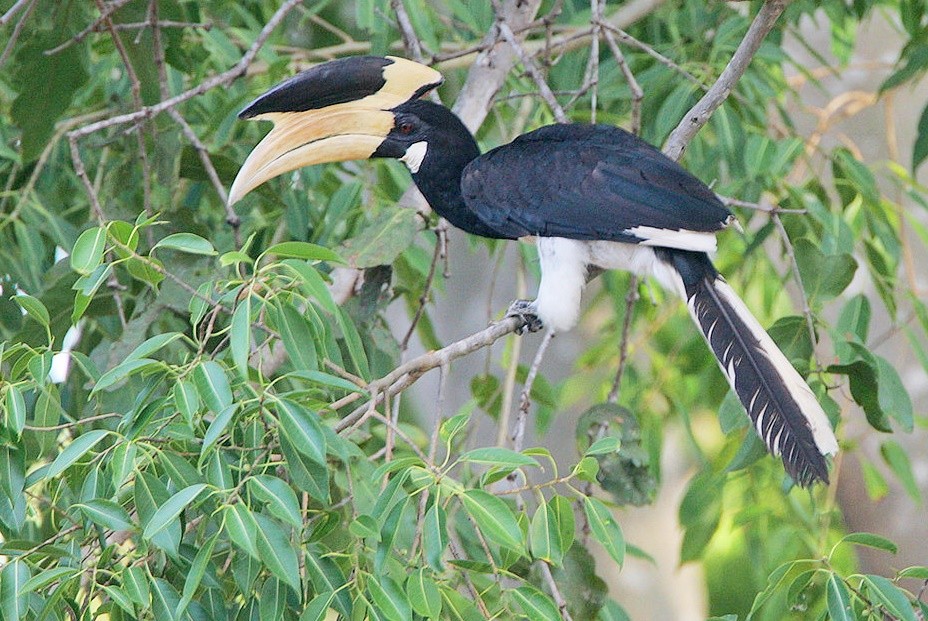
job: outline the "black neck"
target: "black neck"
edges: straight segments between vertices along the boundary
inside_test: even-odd
[[[443,106],[422,100],[403,104],[431,126],[426,154],[417,172],[412,174],[413,180],[434,211],[456,227],[474,235],[491,238],[502,238],[506,237],[483,222],[467,207],[461,188],[461,177],[466,166],[480,155],[479,148],[473,136],[456,115]]]

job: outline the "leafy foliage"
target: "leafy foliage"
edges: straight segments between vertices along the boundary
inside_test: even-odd
[[[527,386],[531,374],[509,345],[476,378],[451,377],[472,389],[472,400],[450,416],[437,403],[418,409],[394,395],[381,403],[408,348],[407,329],[432,349],[441,346],[428,300],[442,291],[443,233],[433,220],[399,204],[409,178],[395,163],[316,167],[267,184],[229,212],[223,190],[264,129],[234,116],[249,99],[305,64],[345,52],[397,53],[402,40],[392,15],[401,4],[427,53],[441,56],[448,102],[466,78],[460,56],[494,30],[493,3],[358,0],[352,3],[218,0],[92,3],[33,1],[4,26],[13,54],[1,61],[0,209],[0,616],[9,619],[350,619],[626,619],[604,581],[631,558],[648,556],[623,536],[617,505],[650,503],[661,482],[660,457],[667,426],[681,420],[699,466],[679,507],[683,560],[705,563],[713,613],[751,618],[914,619],[927,608],[905,584],[928,579],[926,567],[906,567],[891,578],[858,572],[852,548],[861,545],[894,554],[896,545],[874,534],[842,534],[833,497],[791,489],[779,465],[765,455],[705,347],[674,305],[651,303],[657,292],[626,306],[629,277],[608,273],[586,304],[592,320],[610,310],[599,335],[563,383],[536,377],[525,399],[535,405],[541,432],[576,405],[589,410],[576,424],[577,453],[565,461],[547,448],[563,444],[551,433],[535,448],[494,446],[473,434],[481,418],[504,426],[514,384]],[[892,361],[869,350],[878,336],[871,315],[885,310],[927,370],[928,311],[906,278],[907,226],[928,246],[926,227],[880,188],[887,180],[925,208],[924,190],[903,166],[871,167],[844,147],[822,152],[833,179],[803,173],[810,152],[787,111],[786,53],[776,30],[758,53],[734,94],[687,148],[686,165],[723,195],[805,213],[737,209],[747,233],[725,236],[719,267],[746,297],[779,343],[810,380],[834,420],[850,407],[831,386],[845,386],[876,432],[909,431],[921,421]],[[734,4],[679,0],[645,14],[627,30],[673,63],[630,45],[622,51],[642,90],[642,136],[659,145],[723,68],[748,29],[750,16]],[[539,3],[565,44],[547,51],[545,22],[535,23],[527,38],[572,120],[628,124],[636,103],[620,65],[604,46],[591,57],[589,3]],[[898,14],[909,42],[883,92],[909,84],[927,68],[924,4],[918,0],[794,1],[783,18],[791,26],[820,8],[829,19],[833,54],[846,64],[860,20],[880,8]],[[488,147],[553,119],[530,76],[512,70],[478,136]],[[880,456],[914,501],[922,500],[905,450],[886,437]],[[717,578],[738,561],[747,603],[718,604],[732,585]],[[608,401],[627,319],[633,348],[613,401]],[[716,411],[738,442],[705,441],[701,426]],[[866,462],[867,492],[878,499],[888,486],[879,469]],[[922,115],[911,169],[928,154],[928,112]],[[396,301],[410,309],[411,324],[388,325],[385,310]],[[876,294],[846,295],[851,281],[871,281]],[[266,24],[281,17],[265,45],[252,48]],[[344,274],[364,275],[345,295],[337,285]],[[807,309],[794,309],[783,280],[798,290]],[[496,259],[503,245],[475,242]],[[531,251],[522,250],[520,270],[532,270]],[[603,15],[612,16],[622,4],[608,2]]]

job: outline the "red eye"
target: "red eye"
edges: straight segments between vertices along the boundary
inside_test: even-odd
[[[412,123],[408,122],[404,122],[399,125],[398,129],[401,134],[407,135],[413,132],[414,127]]]

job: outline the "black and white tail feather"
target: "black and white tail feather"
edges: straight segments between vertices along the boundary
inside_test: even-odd
[[[787,472],[800,486],[807,486],[818,480],[828,483],[828,470],[825,456],[835,454],[838,447],[830,423],[812,391],[736,294],[715,269],[707,255],[702,253],[679,251],[666,251],[667,257],[682,277],[689,312],[715,355],[724,374],[745,408],[758,434],[772,454],[781,456]]]

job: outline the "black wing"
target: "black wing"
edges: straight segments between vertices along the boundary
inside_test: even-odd
[[[462,189],[467,206],[482,220],[499,232],[513,238],[530,235],[588,240],[603,240],[639,243],[654,238],[651,243],[662,246],[661,235],[653,236],[654,231],[712,233],[725,227],[732,215],[707,186],[657,149],[626,131],[608,125],[560,124],[545,127],[522,136],[477,158],[466,167],[462,176]]]

